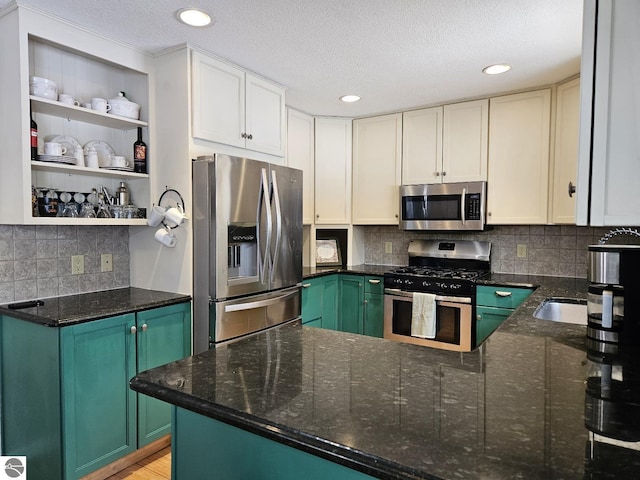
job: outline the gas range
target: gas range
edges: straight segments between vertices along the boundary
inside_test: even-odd
[[[404,291],[471,296],[475,296],[475,285],[477,280],[490,273],[490,256],[491,244],[487,242],[465,241],[415,240],[410,242],[409,249],[409,266],[401,267],[385,274],[384,279],[385,288],[395,289]]]

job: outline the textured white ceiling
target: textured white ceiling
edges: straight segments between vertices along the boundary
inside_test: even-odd
[[[311,114],[353,117],[400,110],[555,83],[580,71],[582,0],[19,0],[19,4],[28,5],[151,52],[157,52],[185,41],[287,86],[287,104]],[[177,23],[174,13],[186,5],[203,8],[215,16],[215,24],[210,28],[196,29]],[[488,76],[481,73],[482,67],[499,62],[511,63],[514,69],[504,75]],[[337,100],[347,92],[363,96],[360,102],[347,105]],[[10,4],[10,0],[0,0],[0,8]]]

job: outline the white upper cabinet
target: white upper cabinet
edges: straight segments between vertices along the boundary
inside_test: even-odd
[[[139,207],[150,209],[150,176],[155,168],[152,138],[148,122],[153,115],[150,93],[152,58],[132,49],[32,10],[17,6],[0,17],[0,40],[3,46],[0,50],[0,103],[2,110],[0,125],[0,142],[4,151],[0,158],[0,190],[7,201],[0,203],[0,224],[104,224],[144,224],[146,220],[137,218],[78,218],[57,216],[58,208],[45,212],[36,205],[37,199],[32,194],[32,185],[59,192],[90,194],[93,188],[105,187],[112,197],[122,181],[126,182],[132,203]],[[140,120],[121,117],[59,102],[56,97],[47,98],[30,95],[29,83],[32,76],[44,77],[56,83],[58,94],[67,93],[80,103],[88,103],[95,97],[110,99],[116,97],[119,91],[124,91],[127,98],[140,105]],[[32,162],[30,152],[30,111],[38,127],[39,144],[57,137],[59,142],[83,147],[90,142],[97,147],[100,160],[98,169],[76,164],[71,151],[64,157],[55,158],[39,156]],[[123,170],[111,170],[110,154],[124,156],[131,162],[138,126],[143,129],[143,138],[149,149],[146,174]],[[80,204],[81,196],[76,196],[72,203]]]
[[[352,221],[354,225],[377,225],[398,224],[399,190],[401,178],[402,130],[402,113],[353,120],[353,210]]]
[[[343,118],[325,118],[317,117],[315,121],[315,223],[325,225],[338,225],[351,224],[352,145],[352,120]]]
[[[442,124],[443,106],[404,112],[402,122],[402,185],[440,183],[442,167]]]
[[[553,187],[550,199],[550,214],[552,223],[559,224],[575,224],[576,197],[575,192],[577,177],[579,118],[580,94],[580,79],[575,79],[559,85],[556,91],[556,114],[552,182]]]
[[[192,55],[193,108],[192,113],[192,129],[194,137],[201,139],[284,157],[285,141],[285,98],[284,89],[248,73],[236,67],[193,50]]]
[[[488,100],[486,99],[472,101],[412,111],[404,112],[403,119],[402,185],[414,184],[453,183],[487,179]]]
[[[444,106],[443,123],[443,146],[442,179],[444,183],[450,183],[472,181],[482,181],[487,180],[487,152],[488,130],[489,103],[487,99],[473,101],[454,104]]]
[[[609,226],[640,226],[640,190],[637,183],[640,178],[640,145],[639,141],[640,105],[638,101],[638,79],[640,75],[640,37],[638,33],[638,20],[640,16],[640,3],[634,0],[598,1],[586,0],[584,7],[582,82],[577,221],[578,225]]]
[[[286,162],[288,166],[299,169],[303,171],[303,224],[314,224],[314,195],[315,189],[314,184],[315,180],[314,169],[314,118],[311,116],[293,109],[287,108],[287,141]]]
[[[498,97],[490,99],[488,179],[487,192],[487,224],[547,224],[549,164],[551,93],[550,88],[536,91]]]

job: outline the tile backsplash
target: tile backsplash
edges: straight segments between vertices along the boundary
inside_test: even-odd
[[[406,265],[408,261],[407,252],[409,241],[415,239],[443,239],[454,240],[459,239],[488,241],[492,243],[491,264],[491,272],[587,278],[587,246],[598,243],[599,239],[613,228],[563,226],[517,225],[519,226],[497,226],[492,229],[482,232],[461,233],[455,232],[406,232],[392,226],[377,226],[365,227],[365,263],[388,265]],[[518,256],[518,245],[525,246],[526,256]],[[385,242],[392,242],[392,253],[385,253]],[[618,240],[609,243],[624,243]]]
[[[75,294],[130,286],[129,246],[129,226],[44,226],[0,225],[0,303]],[[71,255],[84,255],[84,273],[72,275],[71,270]],[[113,256],[113,270],[109,272],[100,272],[101,254],[109,254]]]

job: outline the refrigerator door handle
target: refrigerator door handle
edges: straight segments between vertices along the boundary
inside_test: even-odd
[[[257,251],[258,261],[259,275],[261,283],[265,283],[265,275],[270,257],[270,251],[272,231],[272,218],[269,199],[269,189],[266,169],[262,167],[260,189],[257,212],[257,235],[258,253]],[[260,235],[262,210],[264,204],[265,209],[267,229],[266,236],[266,243],[263,255],[262,243]]]
[[[268,306],[279,303],[284,299],[292,295],[297,293],[297,289],[296,291],[287,293],[283,295],[272,298],[245,303],[227,305],[223,308],[225,312],[229,312],[249,310]]]
[[[272,266],[270,276],[272,282],[278,260],[278,254],[280,249],[282,226],[282,218],[280,202],[280,198],[276,173],[273,169],[271,172],[272,176],[273,200],[275,205],[276,221],[276,231],[275,250],[272,262]]]

